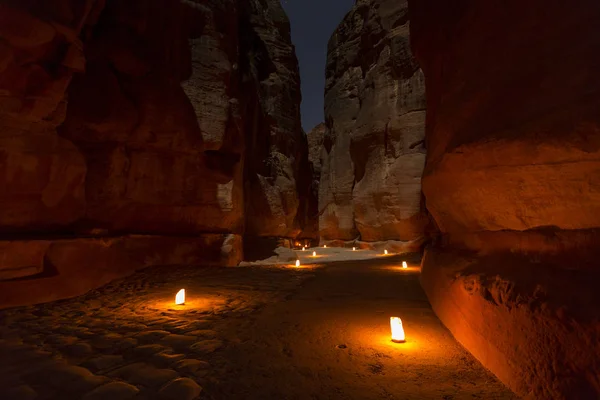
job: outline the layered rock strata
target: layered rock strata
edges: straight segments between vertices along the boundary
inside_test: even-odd
[[[338,239],[343,240],[382,241],[390,240],[411,241],[422,237],[428,219],[421,200],[421,176],[425,160],[424,135],[425,113],[425,89],[423,75],[410,51],[408,10],[407,1],[387,0],[358,0],[331,37],[329,44],[326,76],[325,103],[326,131],[323,145],[324,153],[319,192],[319,229],[322,240]]]
[[[414,51],[425,74],[427,90],[427,163],[423,178],[423,189],[428,207],[443,235],[427,251],[423,261],[422,283],[437,314],[458,340],[518,395],[534,399],[590,399],[600,397],[600,345],[600,298],[594,282],[599,279],[600,233],[600,77],[595,72],[600,66],[600,37],[596,23],[600,18],[600,4],[590,0],[578,1],[566,7],[560,2],[479,1],[461,0],[451,3],[435,0],[411,0],[411,31]]]
[[[308,163],[306,138],[300,127],[298,67],[289,35],[289,23],[278,1],[239,0],[133,1],[6,1],[0,4],[0,165],[0,229],[2,254],[0,258],[0,292],[35,287],[25,304],[79,294],[95,286],[148,265],[190,263],[235,266],[242,258],[242,236],[295,236],[305,221],[303,205],[310,187],[310,176],[303,177],[300,166]],[[87,255],[100,254],[88,267]],[[52,285],[51,294],[40,294]]]

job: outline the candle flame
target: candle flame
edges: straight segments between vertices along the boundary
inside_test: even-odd
[[[398,317],[391,317],[390,319],[391,331],[391,339],[392,341],[397,343],[401,343],[405,342],[405,335],[401,319]]]
[[[404,261],[402,263],[402,268],[405,269],[407,268],[407,263],[408,262]]]
[[[177,292],[175,300],[175,304],[179,305],[183,305],[185,302],[185,289],[181,289]]]

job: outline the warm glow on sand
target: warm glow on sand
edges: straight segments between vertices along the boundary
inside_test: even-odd
[[[402,267],[403,269],[407,269],[408,268],[407,263],[408,262],[404,261],[402,263]]]
[[[180,289],[177,293],[175,299],[175,304],[179,305],[183,305],[185,302],[185,289]]]
[[[391,317],[390,319],[391,331],[391,340],[396,343],[404,343],[405,341],[405,335],[401,319],[398,317]]]
[[[300,260],[296,260],[295,265],[297,267],[301,266],[300,265]]]

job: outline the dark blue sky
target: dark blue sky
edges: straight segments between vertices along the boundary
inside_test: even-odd
[[[323,108],[327,43],[334,30],[354,4],[355,0],[282,0],[283,6],[290,20],[291,25],[292,39],[299,62],[302,88],[302,124],[305,131],[310,131],[314,126],[323,121]]]

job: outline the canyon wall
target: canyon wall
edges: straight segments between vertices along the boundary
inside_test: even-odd
[[[322,240],[340,239],[348,241],[358,238],[362,241],[371,242],[391,240],[412,241],[422,238],[428,219],[422,207],[420,179],[425,161],[424,135],[425,113],[425,88],[423,74],[410,53],[408,7],[406,1],[388,0],[358,0],[331,37],[328,48],[325,96],[325,117],[327,128],[323,144],[324,153],[319,190],[319,229]]]
[[[319,209],[318,205],[319,185],[321,174],[321,167],[322,147],[323,141],[327,128],[323,122],[316,126],[307,134],[309,167],[312,174],[307,207],[307,221],[301,236],[302,239],[310,239],[311,242],[319,238]]]
[[[247,98],[246,119],[248,124],[246,162],[246,236],[296,237],[301,231],[306,221],[306,211],[311,179],[308,163],[308,147],[305,134],[301,127],[300,114],[301,93],[298,63],[291,40],[289,21],[278,0],[245,0],[244,14],[248,16],[242,23],[241,42],[250,77],[245,93],[253,93]]]
[[[299,111],[300,98],[298,66],[289,34],[289,23],[278,1],[241,0],[129,1],[11,0],[0,3],[0,188],[0,306],[34,303],[75,295],[146,266],[186,264],[235,265],[241,260],[243,236],[296,236],[302,227],[311,177],[300,168],[308,163],[306,138],[301,129]]]
[[[427,161],[422,182],[428,209],[440,228],[441,236],[427,249],[422,266],[422,284],[436,313],[457,339],[518,395],[534,399],[591,399],[600,397],[600,296],[596,286],[600,276],[600,78],[600,33],[596,25],[600,17],[600,2],[580,0],[567,4],[557,1],[491,1],[459,0],[451,3],[439,0],[415,0],[410,2],[412,47],[424,71],[427,90]]]

